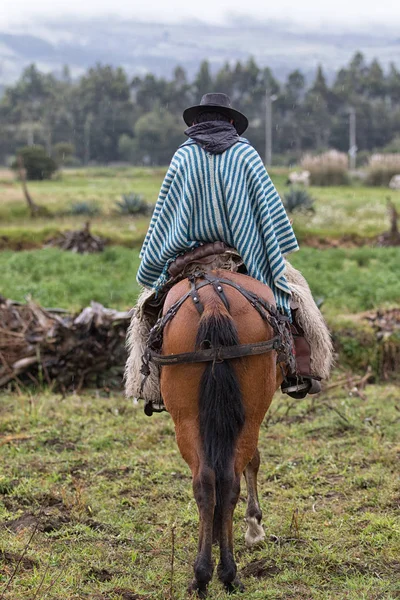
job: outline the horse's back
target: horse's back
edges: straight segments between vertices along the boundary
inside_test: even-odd
[[[275,300],[272,290],[265,284],[247,275],[223,270],[213,271],[210,274],[229,280],[243,288],[255,294],[275,307]],[[249,303],[240,292],[229,286],[225,286],[224,291],[232,307],[231,313],[234,318],[237,311],[241,312]],[[178,283],[171,289],[166,298],[164,306],[164,313],[189,290],[190,286],[188,279],[184,279]],[[206,302],[208,298],[216,295],[211,286],[207,286],[199,291],[199,296],[201,300],[205,299]],[[191,306],[196,314],[197,312],[194,306]]]

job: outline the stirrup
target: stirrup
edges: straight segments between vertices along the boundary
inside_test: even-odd
[[[281,391],[296,399],[302,399],[308,394],[318,394],[321,390],[321,384],[317,379],[309,377],[303,377],[293,378],[295,377],[285,379],[281,386]]]
[[[145,414],[150,417],[154,414],[152,413],[158,413],[166,411],[165,404],[161,401],[150,401],[152,400],[145,402],[144,410]]]

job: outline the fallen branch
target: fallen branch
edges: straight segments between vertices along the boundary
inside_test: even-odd
[[[13,435],[8,435],[2,438],[0,438],[0,446],[2,446],[14,441],[18,441],[31,439],[33,436],[25,434],[15,434]]]

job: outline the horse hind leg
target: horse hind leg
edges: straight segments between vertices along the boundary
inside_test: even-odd
[[[261,523],[262,517],[262,512],[259,504],[257,486],[257,476],[260,464],[260,455],[258,449],[257,449],[252,459],[246,467],[244,474],[245,476],[248,494],[247,502],[246,519],[248,527],[245,536],[245,542],[247,547],[252,547],[261,543],[265,538],[265,533]]]
[[[233,472],[220,479],[217,483],[217,495],[216,516],[220,519],[218,523],[214,522],[218,528],[220,551],[220,561],[217,568],[218,577],[224,585],[228,592],[243,591],[244,587],[237,575],[237,566],[234,558],[233,549],[233,515],[239,497],[240,489],[240,476],[236,476]]]
[[[213,471],[204,464],[200,469],[198,475],[193,478],[193,489],[199,512],[199,538],[198,553],[194,565],[194,579],[189,587],[189,592],[196,592],[201,599],[207,597],[207,587],[213,575],[214,565],[212,557],[213,527],[215,500],[215,476]]]

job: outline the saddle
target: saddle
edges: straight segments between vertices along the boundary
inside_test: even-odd
[[[166,296],[171,288],[177,283],[195,273],[199,268],[205,272],[217,269],[246,273],[243,261],[237,251],[224,243],[225,242],[218,242],[203,244],[190,250],[184,254],[176,258],[169,266],[168,271],[170,278],[162,289],[157,293],[152,294],[146,299],[141,308],[141,314],[145,316],[153,325],[161,315]]]
[[[211,269],[224,268],[223,263],[227,263],[231,262],[239,267],[243,265],[243,261],[238,253],[223,242],[219,241],[217,242],[204,244],[194,248],[193,249],[178,257],[175,261],[170,264],[168,271],[172,278],[176,278],[187,272],[188,267],[200,265],[205,271],[208,265]]]

